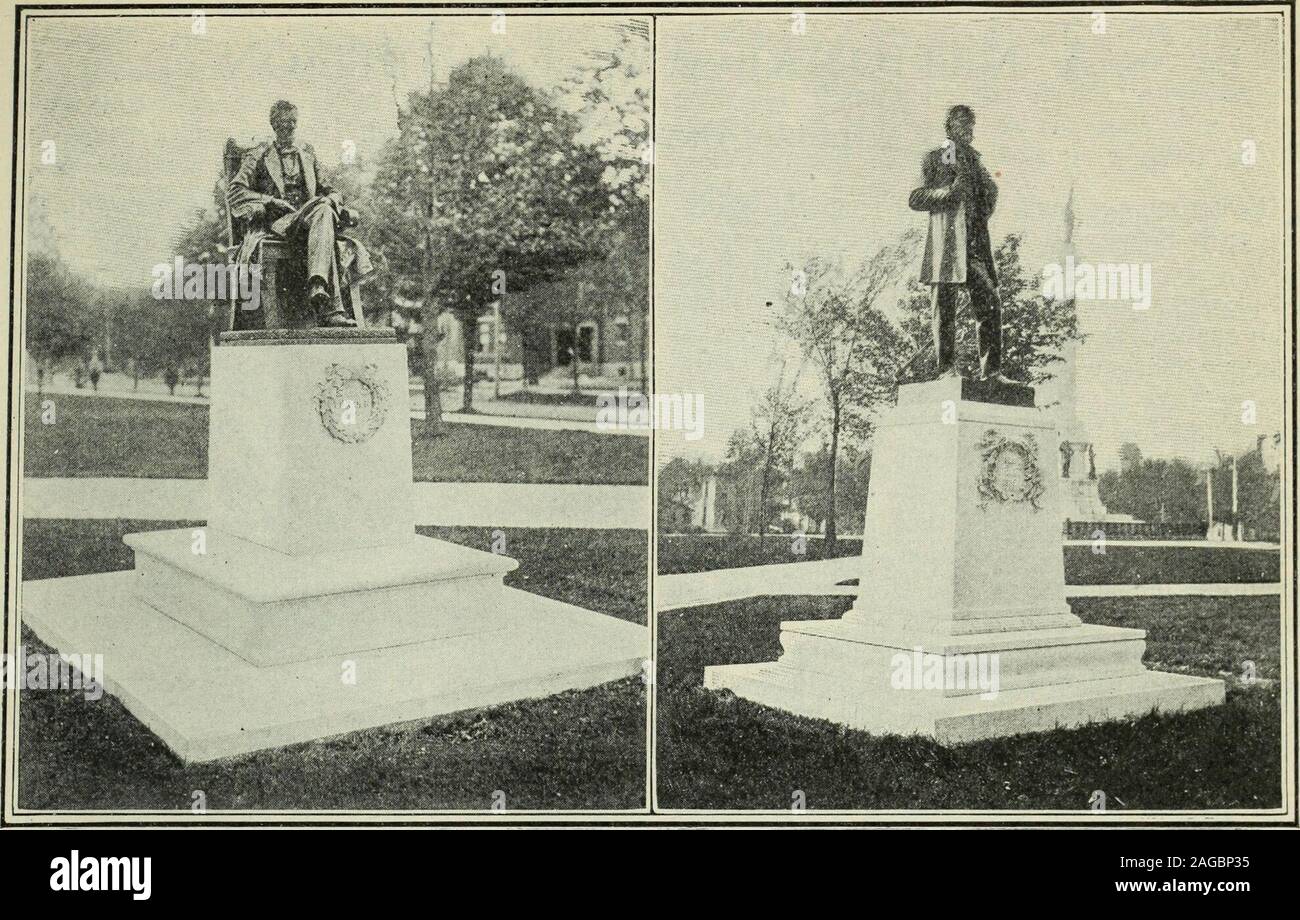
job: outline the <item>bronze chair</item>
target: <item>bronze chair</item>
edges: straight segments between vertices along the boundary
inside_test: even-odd
[[[235,331],[252,329],[307,328],[315,325],[315,314],[308,301],[304,253],[297,247],[271,232],[261,242],[259,262],[262,268],[259,309],[246,309],[239,299],[238,286],[232,286],[228,330]],[[224,149],[222,180],[229,248],[228,260],[237,260],[240,246],[251,224],[247,218],[233,218],[228,197],[230,182],[238,172],[244,156],[254,148],[241,146],[232,138],[228,138]],[[350,312],[359,327],[366,326],[359,283],[353,282],[341,292],[344,308]]]

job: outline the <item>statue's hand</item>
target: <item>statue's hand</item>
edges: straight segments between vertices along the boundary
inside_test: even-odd
[[[909,198],[909,206],[912,210],[921,211],[938,211],[947,209],[953,194],[953,187],[949,186],[929,188],[924,186],[913,190]]]

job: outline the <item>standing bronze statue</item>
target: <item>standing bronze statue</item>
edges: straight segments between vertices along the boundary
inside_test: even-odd
[[[276,141],[259,145],[247,152],[229,183],[228,202],[232,218],[247,225],[239,245],[238,261],[247,264],[259,262],[261,246],[269,239],[282,240],[290,245],[295,259],[305,265],[306,297],[317,325],[327,327],[357,326],[361,305],[349,301],[356,282],[373,270],[364,246],[346,230],[357,222],[355,212],[344,206],[341,195],[320,176],[312,146],[296,143],[297,108],[283,99],[275,103],[269,115]]]
[[[910,192],[909,208],[930,214],[920,280],[932,286],[933,328],[940,377],[956,377],[956,319],[958,286],[966,285],[975,316],[981,379],[1012,383],[1002,375],[1002,343],[1001,312],[988,221],[996,206],[998,188],[981,162],[979,153],[972,147],[975,117],[971,108],[959,104],[948,111],[945,124],[948,143],[925,154],[922,166],[922,186]]]

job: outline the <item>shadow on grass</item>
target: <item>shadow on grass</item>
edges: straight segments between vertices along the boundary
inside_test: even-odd
[[[1278,600],[1274,598],[1089,599],[1073,606],[1084,621],[1145,628],[1148,632],[1148,666],[1230,679],[1226,705],[1184,714],[1150,714],[1142,718],[993,740],[946,748],[926,739],[876,735],[850,730],[827,721],[799,717],[700,686],[706,665],[775,660],[780,654],[779,625],[782,620],[833,618],[842,614],[851,598],[761,598],[664,613],[659,618],[657,799],[662,808],[789,809],[798,790],[810,809],[1066,809],[1086,813],[1093,790],[1104,790],[1112,809],[1257,809],[1281,805],[1281,707],[1277,683],[1280,637]],[[1255,661],[1262,683],[1243,685],[1232,680],[1245,657]]]
[[[207,407],[198,405],[46,394],[55,407],[55,424],[42,424],[39,398],[27,396],[23,474],[30,477],[118,477],[203,479],[207,476]],[[444,436],[434,439],[423,438],[421,422],[412,423],[414,479],[423,482],[476,482],[647,485],[649,468],[648,439],[582,431],[530,429],[491,425],[447,423]]]
[[[1113,584],[1249,583],[1276,583],[1280,577],[1281,549],[1240,549],[1217,546],[1158,546],[1127,545],[1121,539],[1108,542],[1105,553],[1096,553],[1091,546],[1063,546],[1066,583],[1076,585]],[[841,538],[832,550],[820,539],[809,539],[798,542],[790,535],[769,535],[760,548],[758,536],[731,534],[658,535],[657,567],[660,575],[695,573],[730,568],[801,562],[860,555],[863,542],[858,538]]]
[[[504,554],[518,560],[521,566],[504,579],[507,585],[643,625],[647,622],[646,607],[647,540],[645,531],[544,528],[417,527],[418,533],[490,552],[497,532],[503,536]],[[204,522],[119,519],[74,520],[60,519],[28,519],[23,522],[23,580],[30,580],[126,570],[133,567],[133,553],[121,540],[128,533],[204,526]]]
[[[203,791],[207,809],[489,809],[499,789],[508,809],[633,809],[645,807],[645,690],[639,677],[593,688],[402,725],[388,726],[200,765],[185,766],[111,695],[89,702],[79,692],[22,691],[20,703],[19,805],[30,809],[190,809],[194,791]],[[506,584],[635,622],[645,623],[647,545],[644,531],[502,529],[506,552],[522,561]],[[198,522],[122,520],[68,521],[24,521],[24,580],[130,569],[133,555],[120,539],[124,533],[202,525]],[[425,534],[481,549],[490,548],[494,531],[484,528],[419,528]],[[22,636],[28,654],[50,651],[27,629]]]
[[[460,809],[489,811],[496,791],[504,792],[506,809],[637,809],[645,806],[645,691],[640,678],[630,678],[589,689],[427,720],[354,732],[338,737],[186,766],[111,695],[90,702],[78,691],[22,691],[20,706],[19,807],[38,810],[141,809],[190,810],[199,791],[209,811],[291,809]],[[48,654],[48,648],[26,629],[22,637],[27,653]]]

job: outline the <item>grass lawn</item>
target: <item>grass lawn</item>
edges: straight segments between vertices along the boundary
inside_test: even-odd
[[[1126,545],[1123,541],[1109,541],[1104,554],[1094,553],[1091,546],[1064,546],[1065,575],[1067,584],[1228,583],[1278,582],[1280,575],[1280,549],[1241,550],[1202,546],[1157,547]],[[861,554],[861,539],[840,539],[834,552],[829,554],[822,539],[807,539],[802,555],[793,551],[796,544],[791,536],[767,536],[760,551],[757,536],[731,535],[662,535],[658,537],[657,569],[663,575],[710,571],[718,569],[815,560]]]
[[[861,555],[862,539],[839,539],[833,552],[828,553],[825,541],[819,538],[809,538],[796,545],[794,535],[768,535],[763,539],[761,549],[759,537],[751,535],[659,535],[657,539],[657,568],[660,575],[694,573],[729,568],[807,561]],[[796,552],[796,548],[803,548],[803,553]]]
[[[204,478],[207,474],[207,406],[75,395],[46,395],[54,404],[55,424],[42,424],[39,397],[27,395],[24,440],[24,475],[32,477],[97,477]],[[445,435],[433,440],[422,438],[418,421],[413,426],[413,462],[416,481],[453,482],[564,483],[644,485],[648,482],[648,440],[643,438],[585,432],[449,423]]]
[[[20,707],[19,803],[22,807],[44,809],[190,809],[194,789],[205,792],[208,809],[489,809],[495,790],[505,792],[507,809],[631,809],[644,807],[646,693],[639,677],[592,688],[424,721],[354,732],[344,736],[192,766],[184,766],[112,696],[86,702],[78,691],[22,691]],[[646,538],[644,532],[504,529],[507,553],[522,561],[505,583],[635,622],[645,623]],[[24,521],[25,580],[131,568],[132,554],[121,542],[122,533],[188,526],[198,522],[121,520],[87,521]],[[483,549],[489,545],[490,528],[419,528],[422,533]],[[22,637],[29,653],[49,651],[25,628]]]
[[[766,597],[660,614],[657,775],[660,806],[668,808],[790,809],[794,790],[803,790],[809,809],[1068,809],[1086,812],[1092,791],[1104,790],[1110,809],[1219,809],[1277,807],[1281,798],[1281,711],[1278,685],[1280,636],[1279,600],[1265,597],[1209,598],[1080,599],[1071,606],[1084,621],[1141,628],[1148,631],[1147,665],[1162,669],[1210,676],[1239,675],[1243,659],[1252,659],[1263,682],[1247,686],[1230,677],[1226,705],[1180,715],[1160,715],[945,748],[929,740],[855,732],[829,722],[795,716],[701,687],[705,665],[773,660],[780,655],[779,621],[840,617],[851,598],[778,598]]]
[[[534,405],[563,406],[571,406],[597,409],[599,394],[585,391],[556,393],[552,392],[542,392],[530,390],[520,390],[502,395],[502,401]]]

